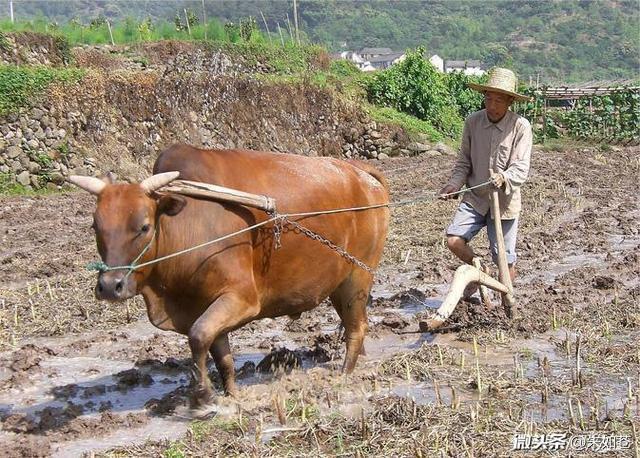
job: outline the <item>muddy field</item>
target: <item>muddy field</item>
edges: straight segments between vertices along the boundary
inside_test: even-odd
[[[475,301],[461,303],[441,333],[419,333],[418,320],[440,304],[458,263],[445,248],[443,233],[457,203],[431,200],[393,210],[391,233],[369,307],[370,331],[365,344],[367,356],[360,359],[354,374],[346,378],[338,374],[344,351],[336,312],[325,303],[294,322],[287,317],[253,323],[231,335],[241,391],[238,399],[219,398],[217,411],[196,421],[188,407],[189,355],[185,337],[157,330],[148,323],[141,300],[119,305],[100,303],[93,298],[94,275],[84,267],[97,256],[90,226],[93,198],[81,192],[34,197],[0,197],[0,455],[5,456],[299,456],[303,455],[360,456],[593,456],[601,438],[618,438],[618,450],[603,455],[638,456],[640,401],[640,250],[638,190],[639,148],[578,148],[558,151],[535,150],[531,180],[524,189],[525,208],[519,238],[519,277],[514,285],[521,318],[510,322],[497,307],[489,310]],[[447,156],[423,156],[375,162],[388,176],[395,201],[432,193],[445,182],[453,159]],[[514,434],[555,434],[586,439],[571,442],[573,448],[514,452]],[[486,238],[482,235],[473,245],[487,259]],[[212,364],[211,376],[219,389],[218,377]]]

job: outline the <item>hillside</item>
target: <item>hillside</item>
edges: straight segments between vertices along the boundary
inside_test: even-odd
[[[428,1],[420,0],[347,2],[334,0],[300,0],[298,4],[301,30],[305,39],[325,45],[329,50],[356,49],[366,46],[383,46],[399,50],[421,45],[447,59],[481,59],[487,64],[511,64],[524,79],[540,77],[542,81],[581,81],[637,77],[640,66],[640,52],[637,32],[640,21],[640,9],[636,1],[591,1],[587,0],[495,2],[461,1]],[[43,18],[47,21],[62,23],[74,18],[84,24],[101,15],[116,21],[129,17],[168,21],[187,8],[202,16],[201,1],[152,1],[126,2],[118,0],[89,1],[83,0],[72,2],[14,1],[16,18],[21,19]],[[287,15],[293,24],[293,1],[271,2],[260,0],[206,2],[208,19],[217,18],[222,22],[235,21],[248,16],[256,16],[259,28],[265,29],[260,14],[264,15],[272,33],[281,25],[286,35]],[[7,10],[3,9],[0,18],[7,17]]]

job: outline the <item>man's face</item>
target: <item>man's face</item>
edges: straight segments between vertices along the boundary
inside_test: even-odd
[[[513,97],[511,96],[500,93],[487,91],[485,94],[484,99],[487,115],[490,121],[497,122],[501,120],[507,112],[513,101]]]

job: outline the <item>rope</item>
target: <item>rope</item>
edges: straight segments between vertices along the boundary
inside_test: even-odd
[[[411,204],[422,201],[431,200],[442,197],[447,197],[465,193],[478,188],[483,187],[491,183],[491,179],[481,184],[458,191],[444,194],[436,196],[432,194],[390,203],[356,207],[344,208],[329,210],[309,212],[289,213],[282,214],[272,213],[273,216],[266,220],[234,232],[186,249],[139,264],[135,264],[148,250],[156,234],[157,226],[151,239],[142,251],[130,265],[110,267],[103,262],[92,262],[87,265],[87,270],[95,270],[101,272],[128,269],[127,277],[133,271],[204,247],[236,236],[273,222],[275,222],[275,230],[276,246],[280,247],[280,237],[282,230],[282,224],[287,223],[291,224],[295,223],[287,219],[293,217],[312,216],[364,210],[386,207],[396,207]],[[363,263],[347,253],[347,259],[359,265]],[[337,251],[342,255],[343,248]],[[367,266],[366,270],[372,271],[371,268]],[[301,227],[297,222],[295,224]]]

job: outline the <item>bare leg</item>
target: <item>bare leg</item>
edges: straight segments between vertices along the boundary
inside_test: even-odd
[[[466,263],[472,265],[473,259],[475,255],[472,249],[464,238],[457,236],[447,236],[447,245],[450,250],[461,260]]]
[[[232,396],[237,396],[237,387],[235,383],[235,370],[233,358],[230,349],[228,334],[223,334],[217,337],[210,348],[210,352],[214,360],[217,369],[221,377],[225,394]]]
[[[225,357],[225,349],[217,339],[231,329],[247,321],[258,313],[258,307],[256,302],[251,302],[236,293],[229,293],[219,297],[215,302],[214,301],[192,326],[188,334],[189,345],[191,349],[194,365],[194,374],[195,388],[194,392],[196,405],[209,402],[213,395],[213,389],[209,379],[206,365],[207,353],[214,343],[217,343],[215,351],[220,350],[220,355]],[[233,372],[228,371],[229,365],[230,351],[223,365],[227,375],[227,383],[233,383]],[[228,339],[226,348],[228,352]]]

